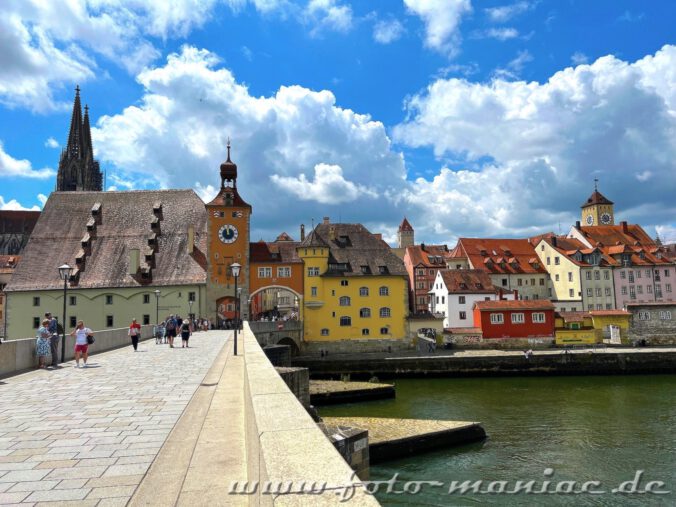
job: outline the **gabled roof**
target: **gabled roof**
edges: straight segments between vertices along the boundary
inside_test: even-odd
[[[275,240],[275,242],[285,242],[294,241],[286,232],[282,232]]]
[[[421,266],[428,268],[445,268],[445,260],[449,253],[448,249],[446,245],[423,245],[425,244],[406,247],[405,255],[409,257],[411,263],[414,267]]]
[[[63,285],[56,268],[65,263],[77,268],[76,257],[83,248],[82,241],[85,234],[90,233],[90,253],[86,254],[84,266],[79,271],[78,288],[133,287],[145,286],[151,281],[153,286],[206,283],[206,211],[203,202],[193,190],[156,190],[150,191],[98,192],[55,192],[51,194],[35,227],[6,291],[62,289]],[[150,248],[148,239],[155,232],[160,246],[155,252],[151,280],[142,280],[141,276],[128,274],[131,249],[140,250],[142,266]],[[187,254],[188,226],[193,224],[195,233],[195,246],[193,254]],[[99,218],[93,221],[92,209],[97,203],[101,205],[98,212]],[[159,219],[154,209],[156,203],[162,203]],[[95,230],[88,231],[87,224],[98,221]],[[155,219],[160,226],[154,230],[150,225]]]
[[[406,217],[404,217],[404,218],[399,226],[398,230],[401,232],[401,231],[405,231],[412,232],[413,230],[412,226],[411,225],[408,221]]]
[[[555,306],[551,301],[547,300],[499,300],[495,301],[479,301],[473,306],[481,311],[502,310],[554,310]]]
[[[601,194],[598,190],[595,190],[587,200],[587,201],[580,206],[583,208],[594,205],[601,204],[612,205],[614,203]]]
[[[297,248],[300,244],[299,242],[287,241],[277,241],[268,243],[261,241],[254,243],[250,243],[250,263],[298,263],[302,262],[297,253]]]
[[[584,318],[592,318],[588,312],[580,311],[575,311],[565,312],[557,312],[556,315],[562,318],[566,323],[573,322],[584,322]]]
[[[301,247],[311,247],[328,248],[329,246],[327,242],[317,233],[317,227],[314,228],[299,245]]]
[[[579,229],[588,241],[593,245],[600,243],[605,246],[618,245],[622,244],[633,245],[637,242],[644,246],[655,246],[654,240],[637,224],[629,224],[623,222],[618,225],[581,226]]]
[[[535,244],[526,239],[465,238],[460,238],[456,247],[450,254],[451,258],[467,258],[474,269],[483,269],[492,274],[547,274],[546,269],[538,262],[529,262],[536,257]]]
[[[455,293],[480,294],[494,294],[497,292],[490,279],[489,274],[482,270],[440,270],[439,273],[443,280],[449,294]]]

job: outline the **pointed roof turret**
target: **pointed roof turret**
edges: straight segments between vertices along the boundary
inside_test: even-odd
[[[316,226],[305,239],[300,243],[299,247],[314,247],[329,248],[329,245],[321,237],[317,232]]]
[[[76,87],[76,93],[73,106],[71,121],[68,139],[66,147],[66,153],[69,158],[80,158],[82,154],[82,111],[80,97],[80,89],[78,84]]]
[[[228,137],[227,144],[227,160],[221,164],[220,168],[221,182],[221,188],[225,188],[225,182],[228,181],[232,182],[233,186],[236,187],[237,171],[237,165],[232,162],[230,157],[230,153],[231,147],[230,140]]]
[[[91,153],[93,158],[93,149],[91,135],[89,115],[88,110],[89,110],[88,105],[85,105],[84,110],[84,116],[82,132],[82,137],[83,155]]]
[[[583,208],[594,205],[602,204],[609,205],[613,205],[614,203],[601,194],[598,190],[598,178],[594,179],[595,184],[595,188],[593,192],[586,202],[581,205],[581,208]]]
[[[408,221],[406,217],[404,217],[404,218],[400,225],[398,230],[401,232],[402,231],[413,231],[413,229],[411,225]]]

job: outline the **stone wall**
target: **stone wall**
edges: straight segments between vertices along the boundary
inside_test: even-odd
[[[629,337],[631,341],[636,341],[645,339],[649,345],[672,345],[676,344],[676,304],[651,304],[647,305],[631,304],[630,308],[632,315],[629,331]],[[651,318],[643,320],[639,319],[639,314],[648,312]],[[660,318],[660,312],[670,312],[670,319]]]
[[[453,346],[465,349],[510,349],[514,350],[543,349],[554,347],[555,338],[492,338],[484,339],[483,337],[475,335],[447,337],[445,334],[444,339],[444,343],[449,343]]]
[[[313,342],[303,342],[301,351],[301,355],[306,356],[338,355],[345,354],[355,354],[379,352],[385,353],[406,350],[414,351],[414,346],[412,340],[392,339],[362,339],[358,340],[348,340]]]
[[[0,347],[0,377],[8,376],[37,367],[38,362],[36,354],[36,338],[27,338],[16,340],[4,341]],[[128,336],[128,328],[121,328],[98,331],[94,331],[95,343],[88,348],[91,355],[126,346],[131,346],[131,342]],[[67,335],[66,339],[65,360],[68,361],[74,358],[74,350],[75,338]],[[153,326],[142,326],[142,340],[148,339],[152,337]],[[59,346],[59,362],[61,355],[61,340]]]
[[[310,405],[309,376],[309,371],[307,368],[293,367],[277,367],[276,369],[278,373],[287,385],[291,391],[306,409],[309,409]]]

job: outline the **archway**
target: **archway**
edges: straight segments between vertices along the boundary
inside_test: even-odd
[[[298,320],[300,317],[300,307],[302,300],[302,295],[289,287],[280,285],[270,285],[258,289],[252,292],[248,300],[250,321]]]
[[[291,356],[294,357],[298,355],[299,353],[299,347],[295,340],[289,337],[284,337],[277,342],[278,345],[282,345],[289,346]]]

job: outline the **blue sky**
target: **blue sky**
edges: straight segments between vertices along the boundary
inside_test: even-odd
[[[298,225],[329,215],[335,220],[361,222],[392,241],[402,216],[409,217],[419,240],[452,244],[458,236],[524,236],[552,230],[565,232],[579,216],[579,205],[592,191],[594,177],[600,178],[600,190],[616,203],[616,217],[643,224],[649,232],[676,242],[676,48],[671,20],[676,19],[675,2],[602,1],[340,0],[117,0],[32,2],[11,0],[0,3],[0,207],[38,208],[54,186],[60,148],[66,141],[75,84],[79,84],[92,117],[95,152],[107,174],[107,189],[194,188],[205,200],[213,194],[228,135],[240,170],[240,191],[254,207],[252,239],[271,239],[284,230],[297,237]]]

